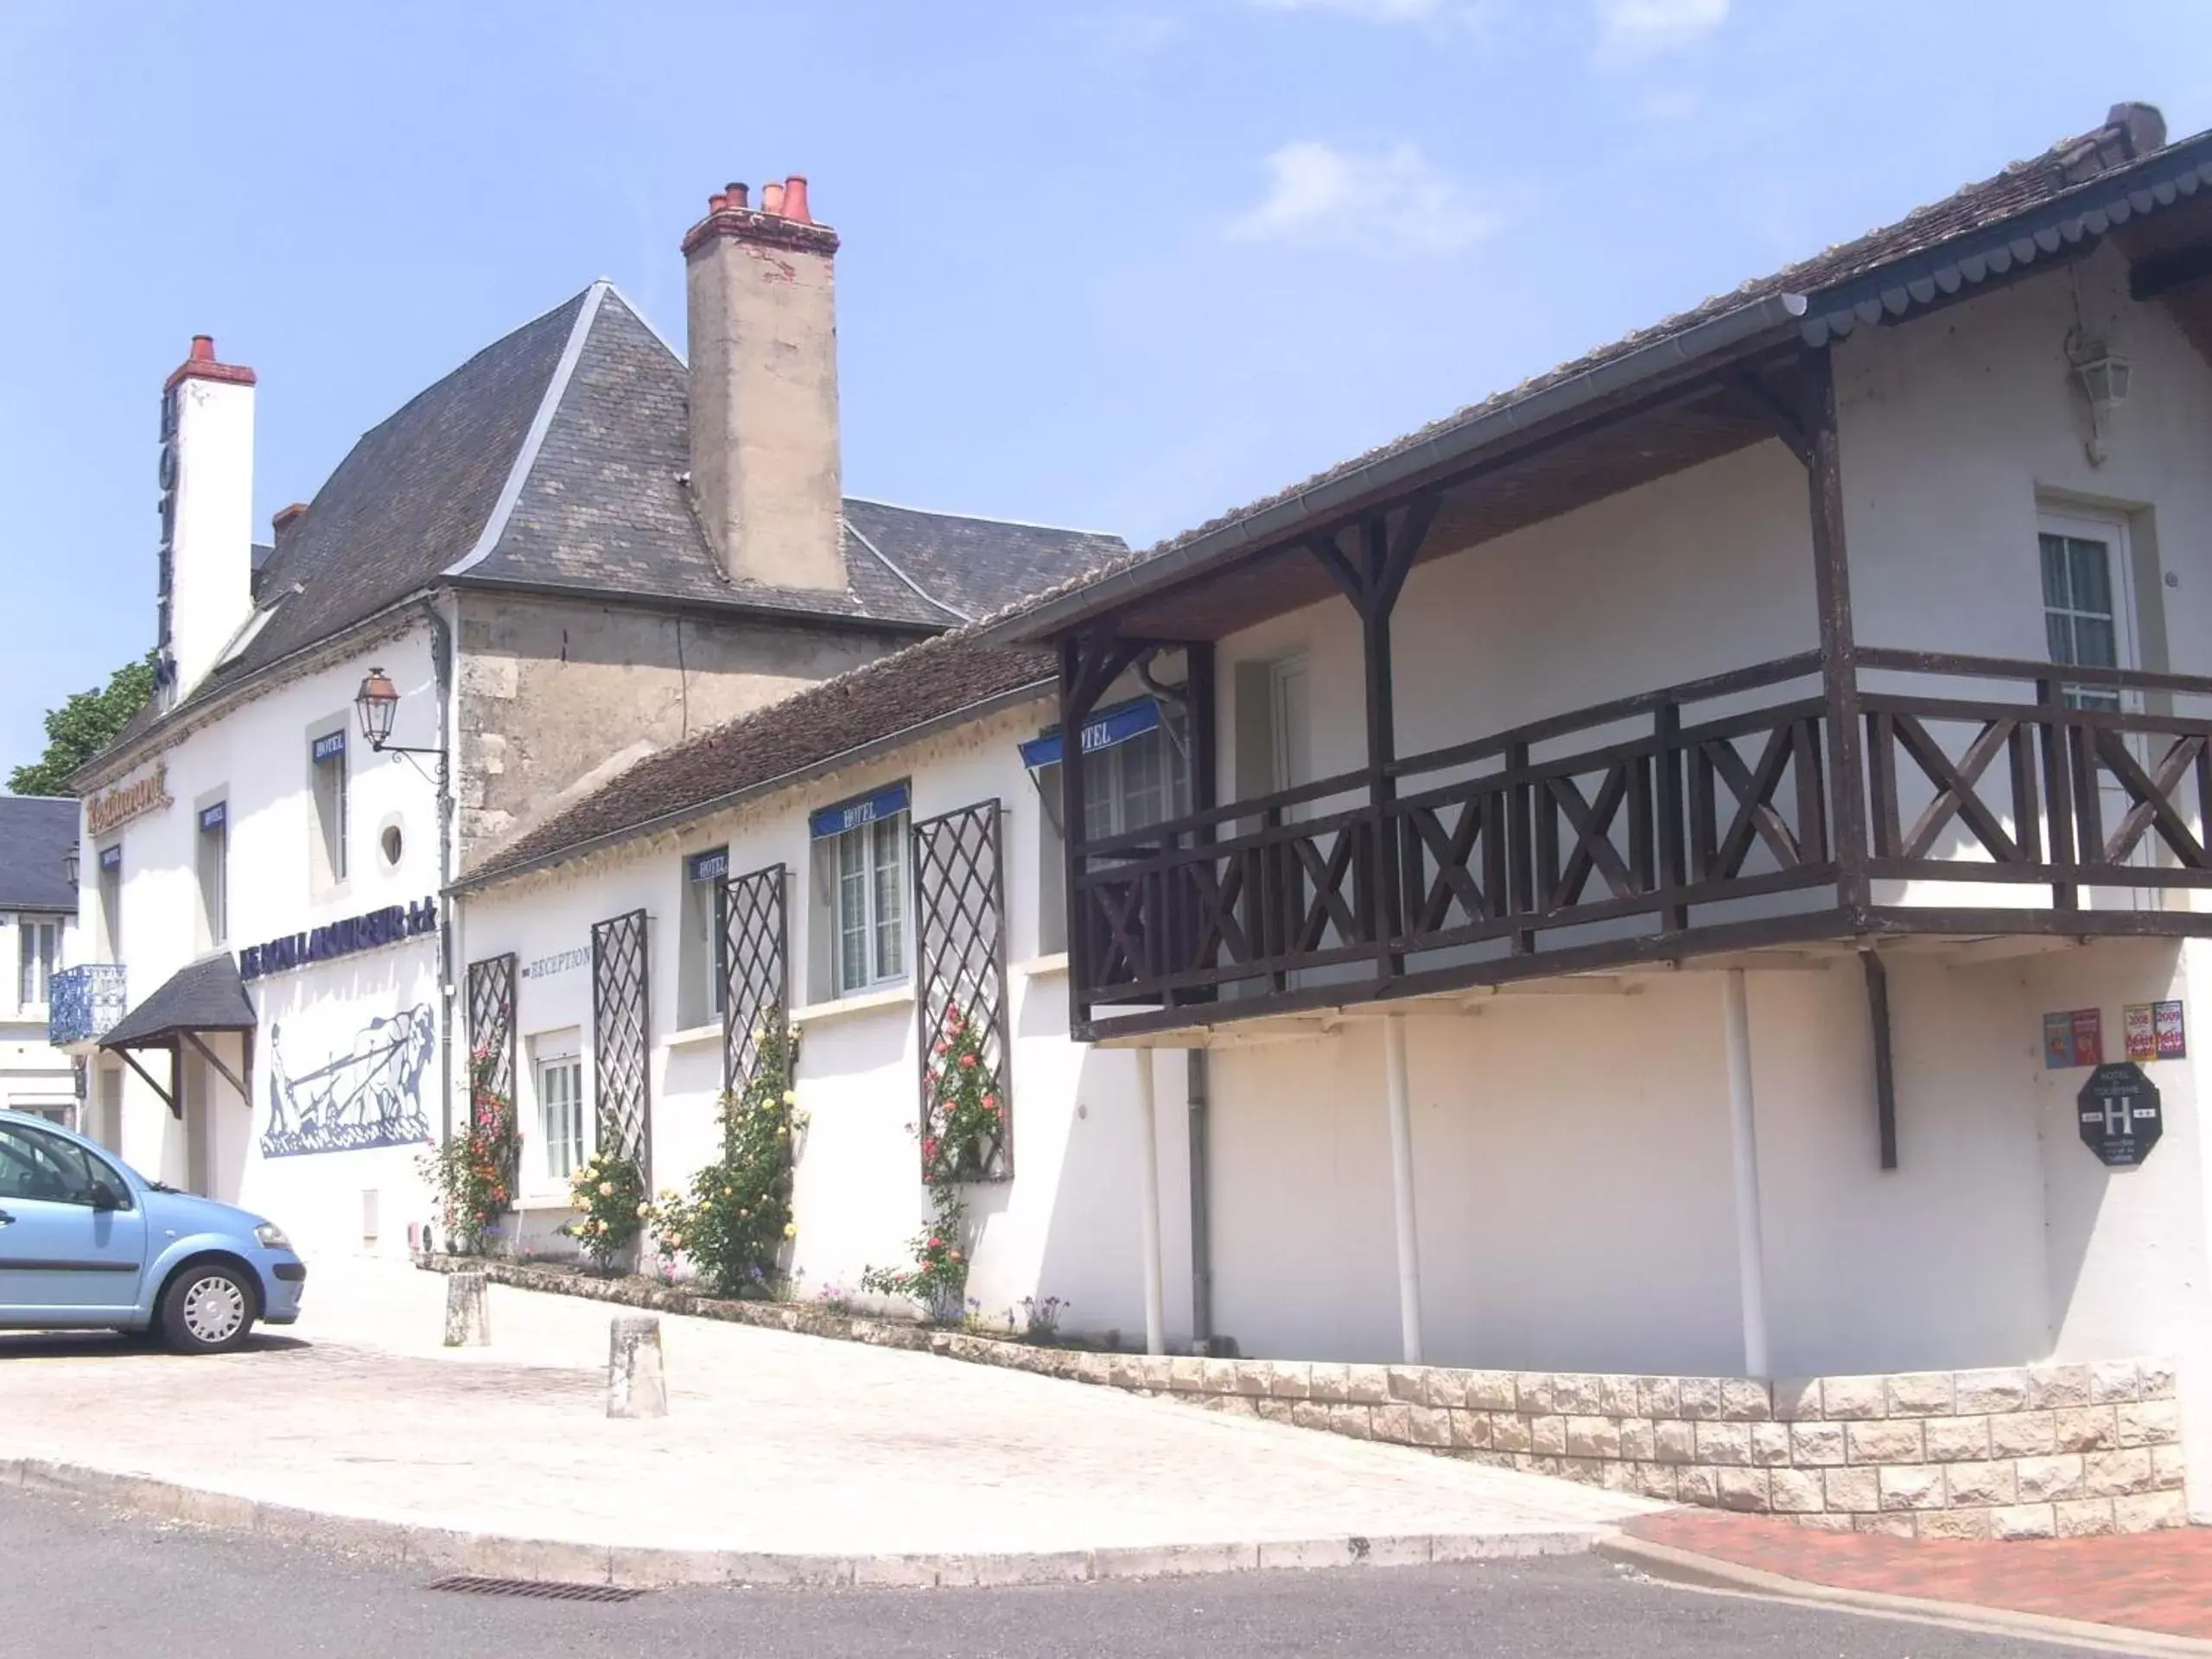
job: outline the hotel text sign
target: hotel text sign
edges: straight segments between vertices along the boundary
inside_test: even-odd
[[[428,898],[406,906],[394,906],[247,948],[238,954],[240,979],[250,980],[428,935],[435,935],[439,919],[435,899]]]
[[[137,817],[167,808],[174,803],[166,788],[166,766],[163,763],[145,776],[116,786],[88,800],[86,809],[87,832],[95,838]]]

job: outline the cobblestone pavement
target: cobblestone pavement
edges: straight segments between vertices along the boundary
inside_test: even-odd
[[[1649,1583],[1589,1555],[1446,1567],[1237,1574],[1216,1578],[920,1591],[696,1588],[661,1591],[616,1605],[469,1596],[427,1589],[426,1573],[250,1535],[168,1525],[79,1502],[0,1489],[0,1536],[8,1539],[8,1570],[0,1573],[0,1651],[11,1655],[159,1654],[164,1659],[372,1659],[446,1654],[556,1655],[575,1659],[2061,1659],[2070,1649],[1804,1606],[1686,1592]]]
[[[367,1262],[316,1264],[302,1324],[227,1357],[184,1359],[110,1338],[0,1336],[0,1458],[48,1459],[338,1516],[502,1536],[677,1550],[834,1554],[984,1554],[1428,1535],[1587,1534],[1654,1507],[1642,1499],[992,1368],[690,1319],[663,1317],[672,1404],[664,1420],[608,1421],[602,1401],[609,1309],[575,1300],[492,1287],[493,1347],[442,1349],[442,1277]]]
[[[1763,1517],[1677,1510],[1635,1519],[1624,1529],[1631,1536],[1755,1569],[1835,1587],[2050,1616],[2178,1636],[2212,1639],[2212,1529],[2187,1528],[2132,1535],[1993,1542],[1897,1539],[1869,1534],[1830,1534]]]

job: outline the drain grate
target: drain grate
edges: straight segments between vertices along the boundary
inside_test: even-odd
[[[603,1584],[508,1579],[454,1573],[430,1582],[428,1589],[471,1594],[583,1602],[617,1603],[634,1600],[646,1592],[642,1589]]]

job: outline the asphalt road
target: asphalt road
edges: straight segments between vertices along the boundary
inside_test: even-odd
[[[566,1604],[428,1591],[421,1575],[256,1538],[156,1522],[70,1501],[0,1489],[0,1653],[157,1653],[168,1659],[289,1659],[289,1655],[378,1659],[445,1653],[567,1659],[649,1653],[655,1659],[1037,1659],[1356,1656],[1360,1659],[1493,1659],[1503,1656],[1620,1659],[2024,1659],[2075,1651],[1910,1624],[1657,1586],[1592,1556],[1459,1567],[1372,1569],[988,1590],[665,1590],[620,1605]]]

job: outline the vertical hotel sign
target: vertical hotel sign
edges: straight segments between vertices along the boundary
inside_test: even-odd
[[[156,765],[149,773],[117,785],[87,800],[86,813],[87,833],[96,838],[138,817],[169,807],[174,803],[166,787],[166,764]]]

